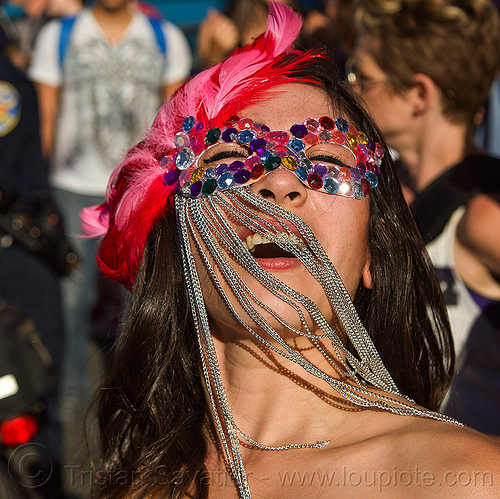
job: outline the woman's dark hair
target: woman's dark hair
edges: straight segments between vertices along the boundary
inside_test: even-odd
[[[129,497],[131,489],[137,489],[137,498],[170,492],[172,497],[183,497],[190,482],[194,480],[195,497],[206,497],[202,471],[206,450],[203,426],[207,413],[207,404],[201,378],[201,369],[198,355],[197,340],[191,315],[182,270],[181,253],[174,214],[170,213],[153,230],[146,245],[142,264],[137,275],[124,326],[115,346],[112,368],[100,393],[98,407],[103,466],[98,472],[95,488],[95,497]]]
[[[98,405],[103,464],[94,489],[95,497],[186,497],[204,498],[208,496],[208,481],[203,469],[207,453],[205,424],[210,420],[208,404],[204,391],[196,336],[186,293],[175,215],[170,212],[155,226],[147,242],[143,260],[136,279],[126,321],[115,348],[113,366],[101,391]],[[372,289],[359,288],[354,303],[385,364],[401,391],[425,407],[437,411],[449,384],[453,367],[452,341],[444,303],[436,276],[404,199],[392,161],[387,153],[383,161],[378,187],[370,194],[369,242],[371,254]],[[334,66],[319,56],[314,63],[303,70],[300,75],[318,82],[331,97],[334,107],[370,137],[382,143],[377,129],[356,98],[334,73]]]

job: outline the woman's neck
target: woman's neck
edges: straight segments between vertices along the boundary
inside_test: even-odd
[[[101,29],[111,45],[119,44],[123,37],[133,18],[132,14],[128,6],[125,4],[121,7],[111,11],[104,8],[98,4],[97,4],[92,11],[95,18]]]
[[[332,411],[332,408],[352,410],[352,406],[325,382],[320,380],[295,363],[290,361],[254,340],[248,339],[231,342],[223,342],[214,338],[216,346],[221,374],[228,399],[236,423],[241,431],[261,444],[277,446],[293,443],[313,443],[330,437],[334,426],[341,423],[348,412],[342,410]],[[316,348],[307,348],[312,345],[307,341],[303,348],[299,344],[299,350],[309,361],[332,377],[341,377],[332,366]]]

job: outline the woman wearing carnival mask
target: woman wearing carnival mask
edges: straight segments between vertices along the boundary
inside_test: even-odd
[[[377,131],[350,91],[334,77],[323,52],[299,53],[290,48],[301,27],[300,18],[286,7],[272,3],[267,31],[251,45],[235,52],[222,63],[192,78],[164,105],[144,140],[133,148],[111,176],[107,203],[82,214],[87,234],[103,237],[98,256],[102,271],[132,290],[132,299],[115,352],[114,364],[101,393],[99,406],[103,459],[95,489],[95,497],[319,497],[361,497],[386,492],[398,497],[495,494],[496,489],[485,475],[482,485],[459,487],[465,473],[498,472],[499,447],[492,441],[436,412],[449,385],[453,359],[449,328],[438,284],[406,206],[396,175]]]

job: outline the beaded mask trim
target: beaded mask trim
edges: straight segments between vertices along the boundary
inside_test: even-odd
[[[318,119],[310,118],[294,125],[287,131],[272,131],[265,125],[254,122],[250,119],[233,117],[226,121],[222,128],[208,128],[202,123],[196,123],[195,117],[189,116],[183,120],[182,130],[176,134],[173,143],[175,150],[162,158],[159,164],[167,170],[163,178],[164,184],[170,186],[178,184],[181,194],[185,197],[205,196],[232,187],[249,184],[276,169],[281,168],[294,172],[301,181],[314,190],[360,199],[370,193],[371,189],[377,187],[379,170],[384,153],[381,145],[368,139],[366,135],[342,117],[332,118],[325,116]],[[212,146],[223,143],[235,143],[248,149],[248,157],[210,167],[200,164],[200,155]],[[347,149],[354,157],[355,167],[339,161],[334,164],[312,161],[306,155],[308,148],[317,144],[333,144]]]

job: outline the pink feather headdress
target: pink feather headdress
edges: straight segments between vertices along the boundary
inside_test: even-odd
[[[82,228],[89,237],[103,237],[98,256],[98,265],[103,273],[130,289],[142,258],[147,238],[154,224],[168,211],[173,211],[173,201],[176,185],[165,185],[162,179],[165,171],[160,162],[162,158],[172,150],[175,134],[181,130],[183,120],[188,116],[192,116],[199,122],[211,127],[220,125],[243,109],[263,98],[270,89],[282,83],[306,80],[289,76],[318,56],[318,52],[294,53],[294,57],[288,58],[302,25],[301,17],[286,5],[270,2],[267,30],[250,45],[235,50],[226,60],[188,80],[161,108],[144,140],[131,149],[124,160],[112,173],[108,186],[106,203],[82,210]]]

